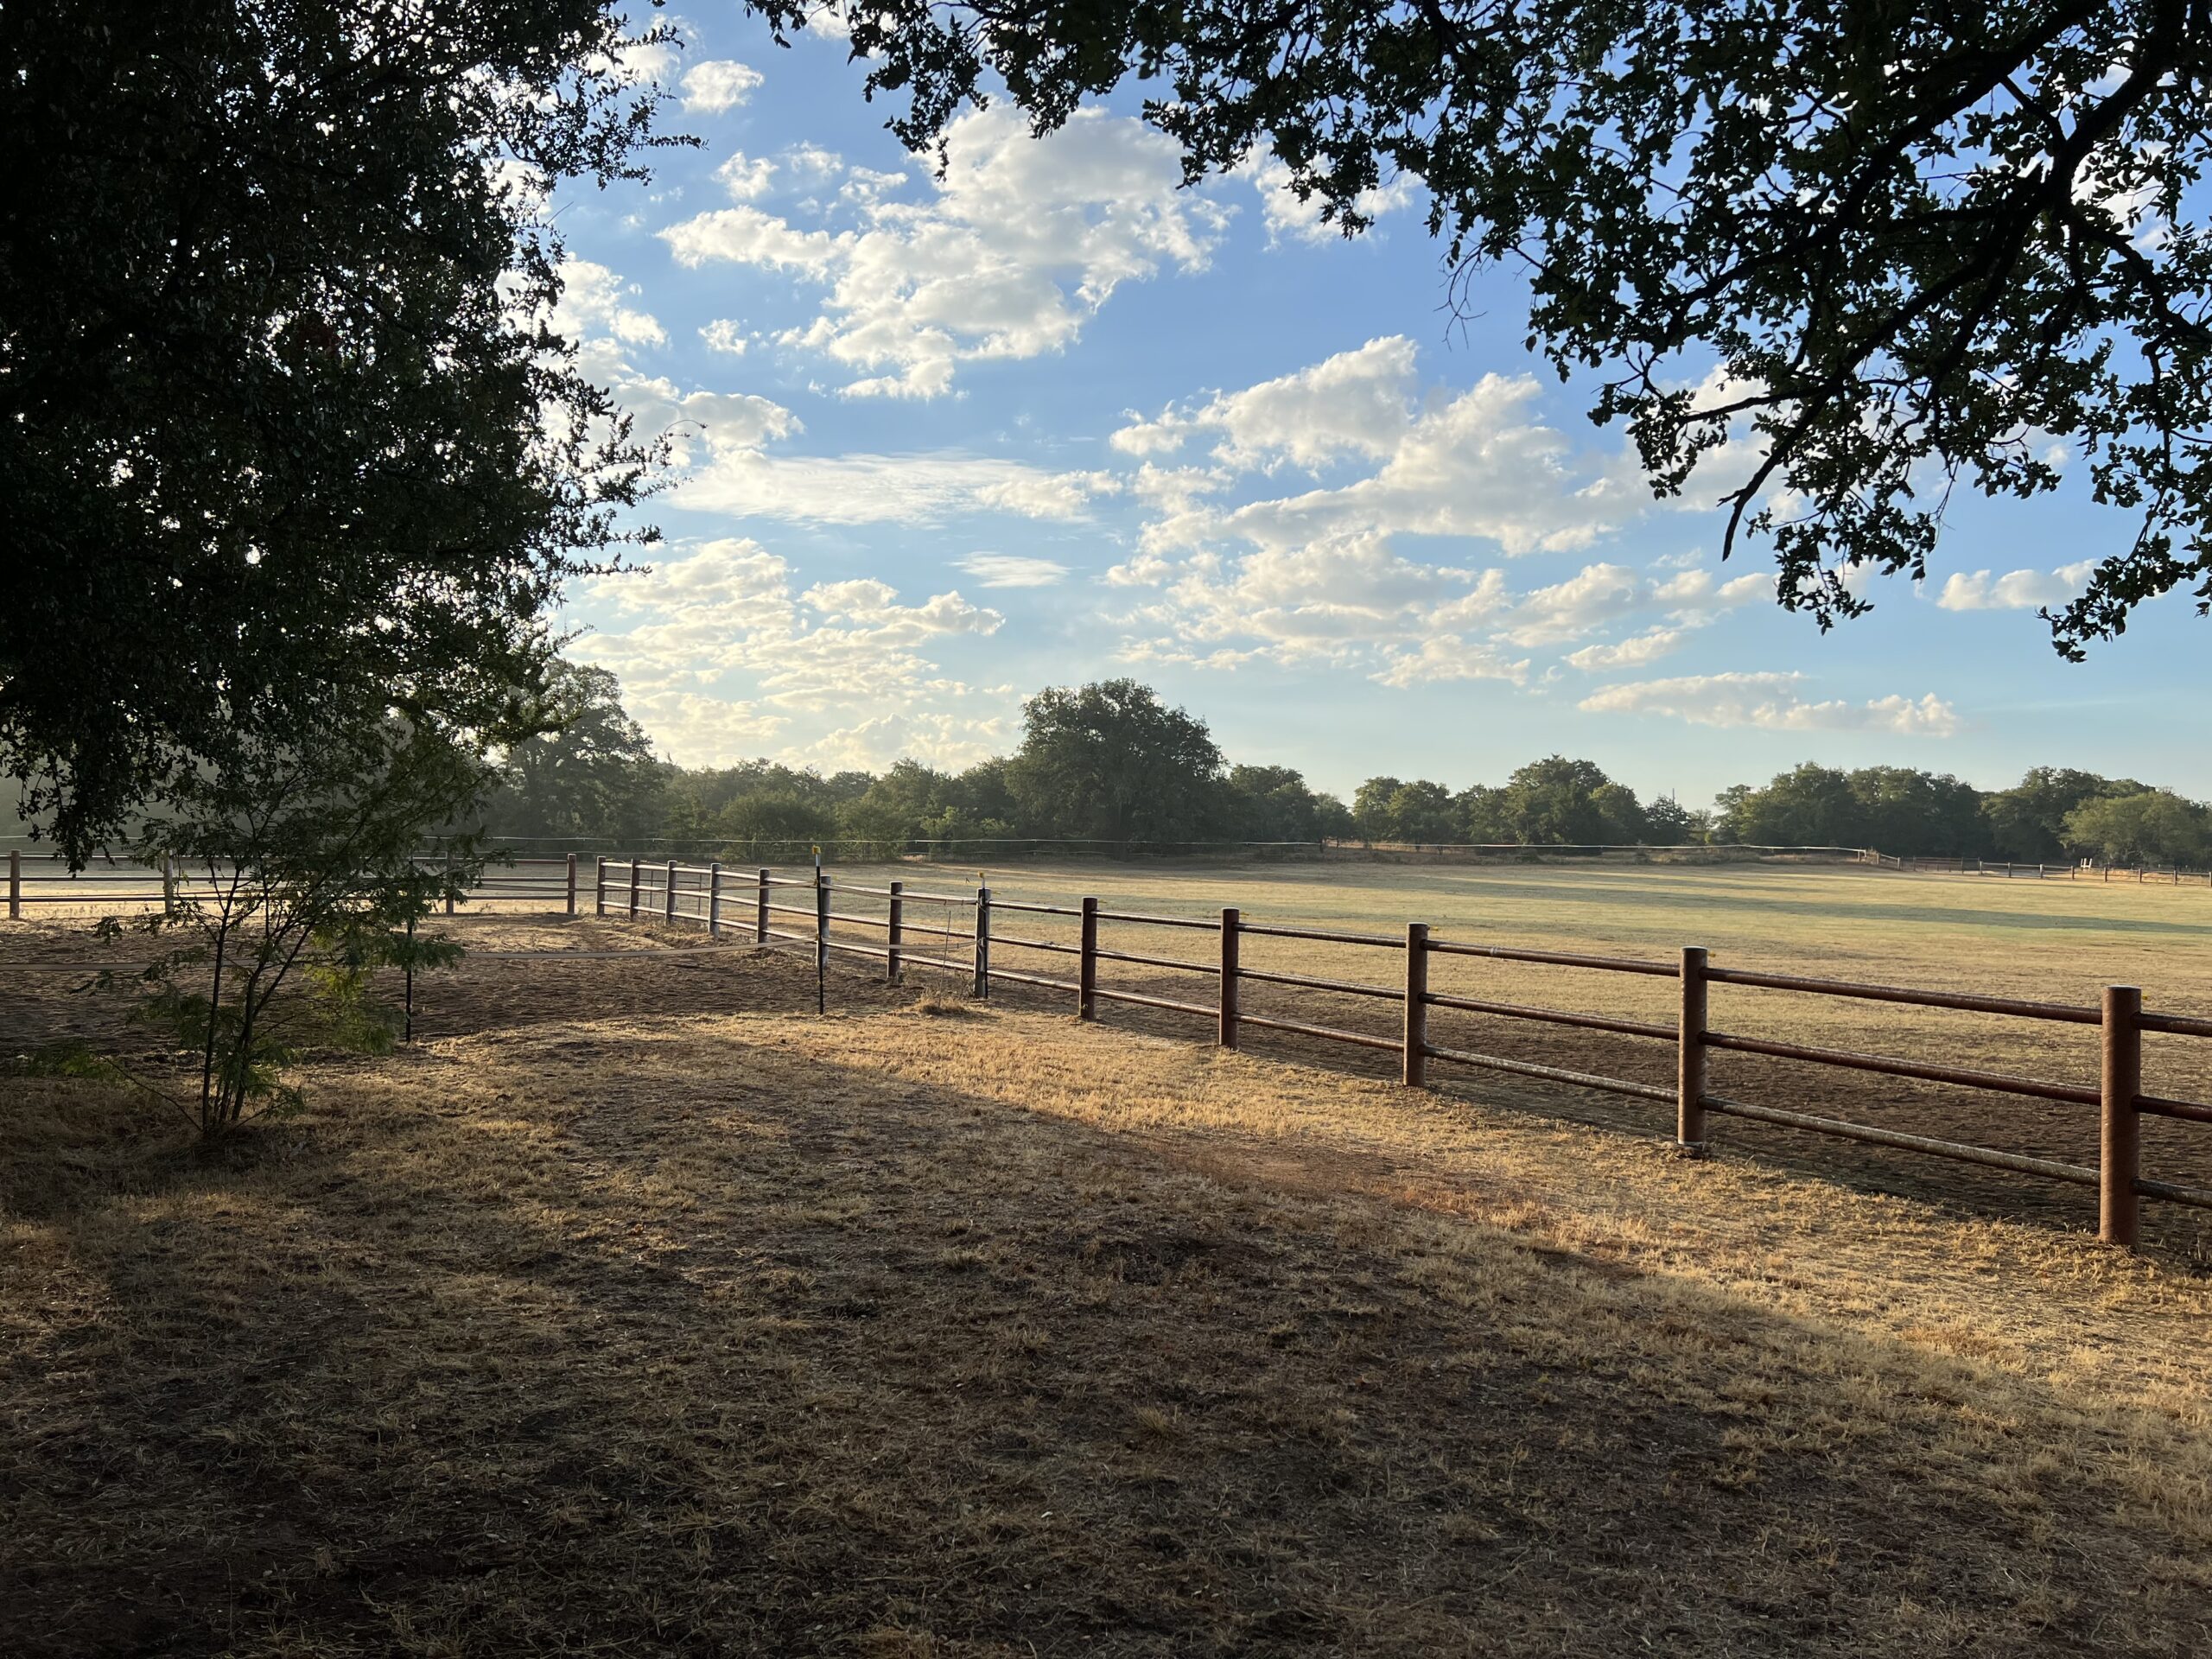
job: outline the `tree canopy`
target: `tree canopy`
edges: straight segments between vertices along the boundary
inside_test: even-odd
[[[2212,146],[2212,13],[2163,1],[2017,0],[1966,9],[1844,3],[1842,0],[1293,0],[1260,10],[1237,0],[840,0],[869,92],[905,99],[891,126],[917,149],[999,84],[1045,130],[1133,76],[1145,86],[1147,118],[1180,145],[1192,178],[1272,149],[1301,194],[1350,232],[1363,226],[1362,195],[1398,175],[1421,180],[1456,269],[1507,265],[1530,286],[1530,340],[1560,372],[1598,372],[1597,419],[1625,423],[1658,493],[1706,490],[1708,461],[1729,508],[1727,549],[1745,531],[1772,540],[1783,603],[1829,623],[1866,608],[1845,580],[1857,567],[1923,575],[1953,487],[2032,498],[2078,466],[2095,499],[2133,515],[2132,540],[2100,561],[2083,595],[2048,617],[2062,654],[2121,632],[2140,601],[2187,585],[2212,607],[2212,327],[2205,315],[2212,256],[2198,184]],[[779,28],[797,25],[811,0],[763,0]]]
[[[550,651],[541,615],[561,581],[616,550],[654,461],[547,327],[562,257],[543,209],[547,181],[637,176],[656,98],[628,86],[616,61],[623,26],[602,0],[201,0],[174,4],[57,0],[0,10],[0,145],[29,170],[0,204],[0,489],[20,580],[0,610],[0,770],[22,780],[29,807],[74,855],[231,756],[391,714],[478,732],[531,721]]]

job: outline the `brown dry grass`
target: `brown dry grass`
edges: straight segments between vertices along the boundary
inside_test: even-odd
[[[733,1654],[2196,1653],[2212,1641],[2212,1424],[2200,1353],[2212,1290],[2174,1267],[2117,1257],[2034,1224],[1964,1216],[1742,1160],[1688,1165],[1617,1130],[1352,1076],[839,976],[830,1018],[811,1016],[811,976],[789,957],[742,950],[631,963],[479,963],[433,988],[428,1042],[391,1062],[311,1067],[312,1108],[208,1160],[182,1153],[166,1126],[82,1084],[0,1084],[0,1650],[25,1653]],[[624,929],[514,925],[499,943],[620,941]]]

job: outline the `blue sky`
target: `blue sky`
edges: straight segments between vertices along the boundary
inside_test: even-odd
[[[671,124],[704,143],[660,153],[651,186],[565,191],[556,204],[572,262],[562,323],[645,426],[676,434],[682,472],[651,513],[670,537],[648,573],[582,583],[566,607],[574,655],[617,671],[629,706],[666,753],[693,766],[766,755],[828,770],[912,757],[957,768],[1017,742],[1021,697],[1045,685],[1132,674],[1205,718],[1231,759],[1288,764],[1343,793],[1375,772],[1485,783],[1547,752],[1588,756],[1647,797],[1674,791],[1690,804],[1805,760],[1919,765],[1997,786],[2033,764],[2078,765],[2212,795],[2212,766],[2189,741],[2204,628],[2185,600],[2162,601],[2082,667],[2058,661],[2034,608],[2070,593],[2081,563],[2124,545],[2128,523],[2074,496],[2024,505],[1958,500],[1929,582],[1872,584],[1873,614],[1828,633],[1777,608],[1763,549],[1718,560],[1725,452],[1682,503],[1653,504],[1619,433],[1590,426],[1588,386],[1561,385],[1523,347],[1525,302],[1506,276],[1478,282],[1473,317],[1455,326],[1417,188],[1382,192],[1375,230],[1351,242],[1314,222],[1266,164],[1185,191],[1172,149],[1122,109],[1097,107],[1041,142],[1003,106],[961,120],[943,181],[887,134],[838,39],[806,37],[781,50],[751,21],[704,10],[676,19],[684,46],[641,54],[637,67],[671,88]]]

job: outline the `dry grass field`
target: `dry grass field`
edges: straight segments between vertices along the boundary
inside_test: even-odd
[[[202,1155],[137,1096],[73,1080],[0,1077],[0,1651],[10,1654],[2197,1654],[2212,1648],[2212,1387],[2201,1363],[2212,1289],[2180,1233],[2129,1259],[2081,1237],[2084,1196],[1967,1170],[1722,1128],[1722,1157],[1681,1162],[1637,1109],[1469,1072],[1408,1092],[1338,1049],[1205,1047],[1186,1018],[1116,1010],[1086,1027],[1052,995],[1007,992],[987,1007],[837,970],[821,1019],[804,961],[751,948],[605,960],[673,942],[619,922],[465,919],[478,958],[427,987],[419,1044],[386,1061],[323,1057],[302,1069],[309,1107]],[[1543,868],[1377,874],[1355,894],[1291,868],[1228,882],[1248,916],[1651,954],[1694,940],[1726,961],[2070,999],[2126,977],[2164,1007],[2206,1006],[2193,894],[2099,916],[2061,888],[1749,869],[1576,873]],[[2041,1071],[1978,1019],[1823,1003],[1796,1030]],[[994,888],[1196,914],[1221,901],[1223,871],[996,873]],[[1643,982],[1472,963],[1490,995],[1640,1009]],[[8,1045],[111,1033],[106,1009],[18,975]],[[1802,1067],[1721,1078],[1849,1116],[1884,1107]],[[0,959],[86,959],[83,938],[46,928],[0,939]],[[2014,1145],[2040,1121],[2009,1104],[1981,1128]],[[1555,1056],[1573,1033],[1500,1031]],[[1353,956],[1306,970],[1388,980]]]

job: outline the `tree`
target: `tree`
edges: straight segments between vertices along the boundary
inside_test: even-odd
[[[2066,859],[2074,849],[2066,838],[2065,822],[2077,808],[2092,800],[2145,792],[2150,786],[2130,779],[2109,779],[2094,773],[2067,768],[2039,767],[2030,770],[2015,788],[1986,795],[1980,803],[1993,854],[2007,860],[2043,862]]]
[[[1656,799],[1643,810],[1648,836],[1653,845],[1686,845],[1701,843],[1709,838],[1712,830],[1712,814],[1683,807],[1673,795]]]
[[[506,747],[499,768],[499,789],[487,806],[486,827],[496,836],[603,839],[633,843],[658,825],[662,778],[647,736],[621,706],[618,678],[607,669],[557,662],[553,665],[543,715],[554,728]]]
[[[2212,813],[2202,804],[2188,800],[2170,791],[2151,790],[2128,795],[2094,798],[2069,813],[2063,830],[2068,844],[2085,849],[2111,863],[2126,865],[2202,865],[2212,853]]]
[[[539,187],[558,178],[639,178],[657,95],[626,86],[615,60],[624,26],[605,0],[229,0],[132,7],[54,0],[0,10],[0,146],[38,171],[0,206],[0,484],[15,559],[37,574],[0,606],[0,766],[73,859],[143,812],[185,798],[209,766],[245,776],[316,729],[299,711],[337,702],[474,727],[529,707],[551,656],[540,617],[563,580],[651,536],[617,526],[650,484],[656,460],[548,326],[562,263]]]
[[[1860,808],[1856,834],[1847,844],[1932,856],[1980,855],[1987,843],[1981,792],[1954,776],[1900,767],[1877,766],[1855,770],[1848,775],[1849,786]]]
[[[321,726],[310,743],[235,747],[225,769],[197,772],[174,789],[167,810],[146,825],[136,854],[147,863],[172,857],[193,877],[168,911],[144,919],[146,930],[181,940],[137,975],[141,1018],[167,1033],[195,1062],[192,1098],[180,1104],[206,1138],[219,1137],[254,1114],[297,1100],[282,1074],[302,1039],[383,1052],[396,1034],[394,1019],[370,996],[369,976],[376,968],[440,966],[460,956],[458,946],[414,933],[437,899],[463,891],[482,864],[481,837],[446,829],[481,796],[489,772],[481,746],[466,734],[397,719]],[[427,865],[417,855],[428,836],[443,830]],[[301,970],[308,977],[309,995],[289,994]]]
[[[1006,779],[1025,828],[1043,835],[1087,837],[1115,842],[1180,842],[1203,838],[1214,829],[1220,810],[1223,760],[1205,724],[1180,709],[1166,709],[1149,688],[1126,678],[1074,689],[1048,688],[1024,704],[1024,741],[1007,766]]]
[[[1643,811],[1632,791],[1615,783],[1593,762],[1554,755],[1518,768],[1500,792],[1499,810],[1514,840],[1529,844],[1633,844],[1644,841],[1646,830]]]
[[[1284,766],[1239,765],[1230,768],[1226,782],[1228,833],[1235,839],[1262,842],[1317,842],[1344,825],[1344,811],[1340,801],[1310,790],[1300,771]]]
[[[1941,8],[1796,0],[1651,4],[1620,0],[1427,0],[1407,5],[1300,0],[1258,11],[1240,0],[849,1],[842,8],[869,92],[906,95],[893,129],[920,149],[993,78],[1046,130],[1133,73],[1149,86],[1146,118],[1181,147],[1189,175],[1236,168],[1264,147],[1288,167],[1291,188],[1349,232],[1363,227],[1363,196],[1389,178],[1418,179],[1459,272],[1496,263],[1523,274],[1531,289],[1530,339],[1560,372],[1605,372],[1595,417],[1626,424],[1656,492],[1707,488],[1692,471],[1732,440],[1745,461],[1726,480],[1726,552],[1745,531],[1773,538],[1782,603],[1829,624],[1866,608],[1842,580],[1856,566],[1923,575],[1954,486],[2028,498],[2057,487],[2063,452],[2099,499],[2135,515],[2133,543],[2101,560],[2083,596],[2048,617],[2063,655],[2121,632],[2134,604],[2185,583],[2212,602],[2212,324],[2203,315],[2212,254],[2198,180],[2212,154],[2212,11],[2157,0]],[[766,0],[770,19],[795,26],[804,0]]]
[[[1776,777],[1763,788],[1738,785],[1723,791],[1717,803],[1720,810],[1714,834],[1726,843],[1772,846],[1865,846],[1865,809],[1846,772],[1808,762]]]
[[[1403,779],[1385,775],[1367,779],[1356,788],[1351,810],[1360,837],[1368,842],[1395,840],[1390,820],[1390,802],[1404,787]]]

